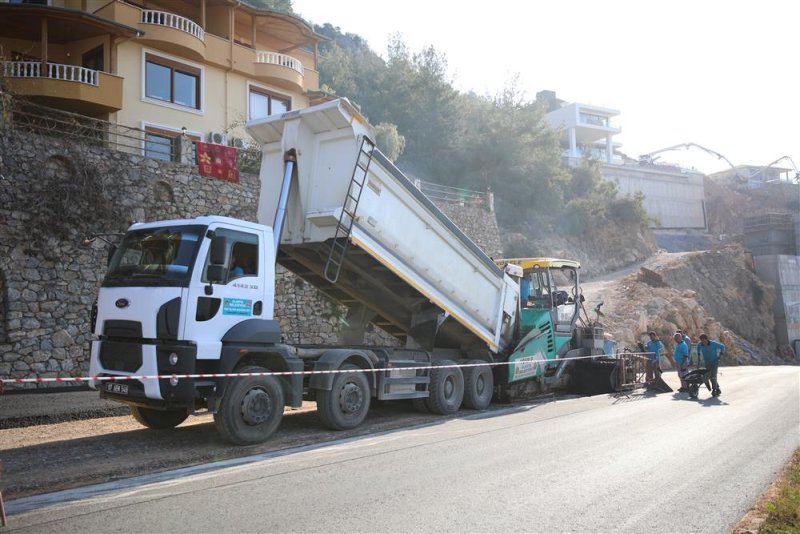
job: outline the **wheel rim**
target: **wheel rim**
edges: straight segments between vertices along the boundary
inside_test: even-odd
[[[476,382],[476,387],[475,385],[476,393],[480,396],[482,396],[486,387],[484,378],[482,374],[480,374],[477,379]]]
[[[445,381],[443,390],[445,399],[451,399],[455,390],[455,386],[453,378],[449,375]]]
[[[341,389],[339,393],[339,403],[341,411],[344,413],[350,414],[359,412],[363,404],[364,398],[364,394],[362,390],[358,385],[348,381]]]
[[[255,426],[264,423],[269,417],[273,409],[271,397],[266,391],[260,388],[252,388],[243,397],[241,405],[241,414],[243,419],[247,424]]]

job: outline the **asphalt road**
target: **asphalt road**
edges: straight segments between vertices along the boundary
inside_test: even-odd
[[[704,390],[699,401],[690,401],[684,394],[622,397],[597,396],[491,412],[305,448],[278,451],[224,465],[190,469],[174,474],[13,501],[6,506],[12,515],[9,531],[30,532],[236,532],[273,531],[374,532],[378,531],[679,532],[730,532],[800,444],[800,370],[796,367],[724,368],[721,375],[722,397],[712,400]]]

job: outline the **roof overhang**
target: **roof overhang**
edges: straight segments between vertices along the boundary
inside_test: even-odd
[[[37,40],[40,36],[42,18],[55,22],[48,25],[48,41],[55,43],[64,43],[104,35],[113,35],[123,37],[133,37],[144,35],[141,31],[105,18],[78,10],[56,7],[25,4],[0,4],[0,36],[24,40]]]
[[[256,18],[256,25],[258,30],[266,32],[291,45],[279,51],[286,52],[294,49],[331,40],[315,32],[310,24],[298,16],[266,8],[257,8],[238,0],[222,0],[229,5],[233,5]]]

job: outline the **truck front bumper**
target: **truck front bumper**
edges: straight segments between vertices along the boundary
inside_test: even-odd
[[[193,409],[195,397],[195,380],[190,378],[173,378],[169,375],[195,374],[197,349],[195,345],[182,343],[155,344],[132,341],[106,340],[101,339],[92,343],[91,372],[92,376],[158,376],[162,378],[130,379],[111,381],[94,381],[93,386],[101,391],[101,397],[133,405],[161,409],[168,409],[182,407]]]

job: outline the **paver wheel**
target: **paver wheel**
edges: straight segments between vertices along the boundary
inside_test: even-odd
[[[134,406],[130,407],[132,416],[141,424],[146,427],[153,429],[170,429],[177,426],[188,418],[188,413],[185,409],[173,410],[159,410]]]
[[[282,419],[284,410],[284,394],[278,379],[274,376],[251,376],[235,378],[225,391],[217,412],[214,416],[215,425],[222,436],[227,440],[238,445],[248,445],[264,442],[276,430]],[[267,369],[256,366],[247,366],[236,371],[243,373],[252,373],[267,372]]]
[[[360,425],[367,415],[370,405],[371,395],[368,380],[364,372],[358,372],[339,373],[334,378],[331,390],[316,390],[317,412],[324,425],[332,430],[345,430],[354,428]],[[345,364],[340,367],[341,370],[356,370],[360,368],[352,364]]]

